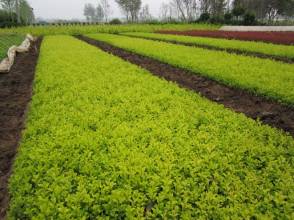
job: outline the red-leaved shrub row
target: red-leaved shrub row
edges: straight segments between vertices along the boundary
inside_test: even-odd
[[[283,44],[290,45],[294,44],[294,32],[245,32],[223,31],[203,31],[199,30],[183,31],[175,31],[171,30],[169,31],[159,31],[156,33],[169,34],[183,35],[190,36],[199,36],[206,37],[219,38],[234,39],[252,41],[260,41],[278,44]]]

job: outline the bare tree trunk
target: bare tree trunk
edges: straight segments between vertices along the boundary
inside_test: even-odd
[[[15,4],[16,8],[17,19],[17,23],[20,24],[21,23],[20,12],[20,4],[19,0],[16,0]]]
[[[183,8],[182,7],[182,1],[180,0],[175,0],[175,5],[177,10],[181,16],[182,20],[186,21],[186,16]]]

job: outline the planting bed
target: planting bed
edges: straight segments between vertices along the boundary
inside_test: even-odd
[[[106,43],[83,36],[76,37],[105,51],[121,58],[127,61],[137,65],[149,71],[153,74],[162,77],[167,80],[172,81],[183,87],[188,88],[200,93],[203,96],[211,100],[224,105],[226,107],[238,112],[243,113],[249,117],[255,119],[259,118],[262,122],[271,126],[279,128],[290,133],[294,138],[294,108],[285,106],[275,102],[266,100],[264,98],[252,95],[245,91],[239,90],[220,84],[215,81],[204,78],[205,77],[198,76],[191,72],[169,65],[148,57],[133,53]]]
[[[203,30],[183,31],[164,30],[160,31],[157,31],[157,33],[168,34],[182,35],[189,36],[196,36],[209,37],[216,38],[235,39],[239,40],[256,41],[260,41],[278,44],[293,45],[294,43],[294,32],[244,32],[222,31],[212,31],[208,30],[202,31]]]
[[[222,219],[226,218],[239,219],[261,218],[291,219],[293,215],[293,151],[294,143],[293,138],[276,129],[266,126],[205,99],[193,92],[179,88],[176,84],[152,76],[149,72],[69,36],[45,37],[42,46],[28,122],[21,145],[19,154],[14,165],[14,170],[10,183],[11,203],[8,217],[12,219],[94,219],[98,218],[121,219]]]
[[[251,42],[235,40],[217,39],[213,38],[184,36],[163,34],[150,33],[138,32],[133,32],[131,33],[122,33],[122,35],[146,39],[156,40],[171,43],[189,46],[193,46],[200,47],[205,49],[209,49],[229,52],[242,55],[255,56],[261,58],[266,58],[289,63],[294,63],[294,46],[278,45],[266,43],[258,42]]]
[[[0,151],[0,219],[4,218],[5,212],[8,205],[9,199],[7,188],[8,179],[11,173],[11,168],[17,149],[24,123],[28,102],[30,101],[32,93],[32,85],[34,77],[35,68],[38,57],[38,49],[40,45],[40,40],[38,40],[28,53],[22,53],[17,55],[15,63],[9,74],[0,74]]]
[[[98,34],[94,35],[87,35],[91,38],[106,42],[112,45],[143,55],[150,57],[177,67],[180,67],[220,82],[226,85],[240,89],[245,89],[252,93],[264,96],[290,105],[294,105],[294,74],[293,76],[294,69],[293,65],[262,59],[231,54],[225,52],[215,51],[200,48],[177,45],[168,43],[142,39],[136,39],[124,36],[105,34]]]

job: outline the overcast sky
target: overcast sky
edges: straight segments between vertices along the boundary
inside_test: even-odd
[[[72,19],[76,18],[80,19],[84,18],[83,13],[83,8],[85,3],[89,3],[98,4],[98,0],[28,0],[28,1],[34,9],[34,12],[37,17],[48,19],[60,18],[61,19]],[[143,4],[149,4],[152,15],[156,17],[159,15],[159,9],[162,2],[166,2],[169,0],[142,0]],[[114,0],[109,0],[111,7],[113,12],[111,17],[122,17],[120,10]]]

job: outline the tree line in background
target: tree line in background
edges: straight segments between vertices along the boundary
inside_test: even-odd
[[[24,25],[28,25],[33,23],[35,18],[33,10],[29,3],[25,0],[0,0],[0,27],[8,27]]]
[[[151,15],[148,4],[142,6],[142,0],[115,0],[125,17],[124,21],[130,23],[140,22],[145,23],[166,23],[189,22],[201,22],[250,25],[259,24],[271,24],[283,20],[289,20],[293,22],[294,16],[294,0],[170,0],[166,3],[161,4],[159,17],[155,18]],[[35,19],[33,10],[26,0],[0,0],[0,27],[8,27],[22,25],[28,25],[34,23]],[[110,19],[112,12],[109,0],[99,0],[96,6],[89,3],[84,5],[84,14],[88,23],[105,23],[118,24],[123,23],[118,19]]]
[[[294,0],[171,0],[167,3],[162,3],[160,10],[159,20],[157,20],[151,16],[148,4],[142,6],[142,0],[114,0],[118,4],[125,17],[125,21],[130,22],[196,22],[194,21],[215,23],[238,24],[251,25],[259,23],[267,24],[282,20],[293,20],[294,12]],[[88,22],[108,22],[109,17],[111,12],[108,0],[100,0],[97,7],[92,4],[85,4],[84,13]]]
[[[147,5],[142,6],[142,1],[140,0],[115,0],[115,1],[119,6],[122,12],[125,16],[125,20],[128,22],[132,22],[132,23],[141,21],[142,22],[148,22],[154,20],[150,12],[148,3]],[[107,0],[100,0],[97,6],[93,6],[95,5],[89,3],[85,4],[84,11],[84,15],[86,18],[88,23],[89,22],[108,22],[109,17],[112,12],[110,8],[109,1]],[[113,19],[113,20],[109,22],[115,24],[119,24],[122,22],[118,19]]]

